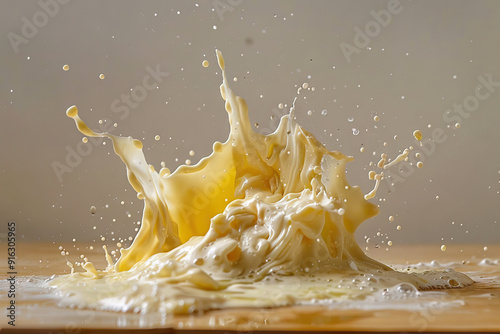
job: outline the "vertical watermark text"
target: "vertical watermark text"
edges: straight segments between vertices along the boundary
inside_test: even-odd
[[[11,326],[15,327],[16,317],[16,277],[17,273],[16,266],[16,224],[13,220],[7,223],[7,273],[6,271],[7,279],[7,288],[8,306],[6,307],[7,313],[6,315],[8,319],[7,324]]]

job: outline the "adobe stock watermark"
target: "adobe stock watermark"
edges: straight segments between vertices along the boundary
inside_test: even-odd
[[[164,80],[164,78],[168,77],[170,73],[161,71],[158,63],[154,69],[149,66],[146,67],[147,74],[144,75],[141,85],[138,85],[132,88],[129,93],[123,93],[120,97],[112,101],[110,107],[112,112],[118,115],[119,120],[125,120],[130,114],[130,110],[138,107],[140,103],[146,99],[149,91],[156,89]],[[63,161],[53,161],[51,164],[53,170],[60,183],[63,183],[64,175],[70,173],[83,162],[83,158],[91,154],[94,146],[102,145],[104,139],[100,137],[89,137],[87,143],[80,141],[74,147],[67,145],[65,149],[67,153]],[[112,133],[115,129],[111,120],[105,120],[99,123],[99,127],[98,132],[105,132]]]
[[[461,126],[463,121],[469,118],[472,114],[478,110],[482,102],[488,99],[496,90],[500,85],[500,81],[494,81],[492,74],[486,74],[476,77],[479,83],[476,87],[473,94],[466,96],[461,103],[455,103],[443,113],[442,117],[445,123],[447,123],[446,129],[455,128]],[[395,190],[397,183],[402,183],[416,171],[416,155],[419,156],[418,161],[422,161],[434,154],[439,144],[445,143],[449,137],[446,133],[445,129],[438,127],[432,130],[430,138],[427,138],[420,141],[415,140],[414,150],[408,160],[400,162],[397,173],[392,173],[388,170],[385,171],[384,179],[388,185],[391,192]]]
[[[59,13],[61,6],[68,4],[72,0],[41,0],[37,2],[41,9],[34,13],[31,17],[31,19],[25,16],[21,17],[22,25],[19,34],[12,32],[7,33],[7,37],[15,53],[18,54],[20,50],[19,48],[21,44],[26,44],[31,40],[36,37],[40,30],[44,28],[49,23],[50,19],[55,17]]]
[[[224,13],[229,12],[233,12],[235,8],[243,3],[243,0],[214,0],[212,3],[214,11],[216,12],[220,20],[223,21],[224,19]]]
[[[399,14],[404,10],[400,0],[389,0],[387,4],[387,8],[379,10],[380,11],[371,10],[370,15],[374,18],[365,24],[364,29],[362,29],[357,26],[354,27],[355,34],[353,38],[353,45],[346,42],[341,42],[339,46],[347,62],[350,63],[354,54],[359,54],[361,50],[367,48],[372,40],[381,34],[382,29],[388,27],[394,16]]]

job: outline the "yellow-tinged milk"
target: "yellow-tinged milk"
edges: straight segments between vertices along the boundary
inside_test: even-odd
[[[52,284],[65,293],[72,302],[84,307],[124,311],[166,310],[178,314],[204,309],[241,306],[269,306],[284,305],[316,298],[312,290],[322,295],[355,297],[403,282],[409,282],[420,288],[447,286],[437,277],[397,272],[365,255],[354,239],[354,233],[361,223],[379,212],[377,205],[368,202],[359,187],[349,185],[345,175],[345,165],[354,159],[336,151],[329,151],[311,134],[296,123],[293,104],[289,114],[283,116],[276,130],[268,135],[258,134],[251,128],[246,101],[233,93],[228,83],[222,53],[215,51],[223,79],[220,89],[230,124],[230,132],[226,142],[214,142],[212,154],[192,166],[184,165],[171,173],[165,167],[158,172],[146,162],[140,141],[129,137],[121,137],[106,133],[95,133],[80,119],[76,106],[70,107],[67,112],[84,136],[111,138],[116,153],[126,165],[128,180],[144,203],[142,224],[131,246],[123,250],[115,265],[107,254],[109,266],[106,272],[98,272],[89,261],[83,266],[88,272],[55,279]],[[122,287],[110,293],[114,298],[104,300],[86,292],[109,289],[110,283]],[[371,289],[342,285],[345,277],[354,277]],[[383,175],[370,172],[370,178],[376,179],[376,186],[366,197],[373,198]],[[455,279],[463,286],[471,283],[470,278],[456,274]],[[321,288],[322,284],[333,280],[336,285],[329,290]],[[378,167],[388,167],[385,153]],[[277,284],[289,292],[276,295]],[[407,150],[394,161],[403,160],[408,154]]]

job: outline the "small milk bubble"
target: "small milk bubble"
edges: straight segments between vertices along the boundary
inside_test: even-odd
[[[104,80],[105,79],[105,75],[101,73],[99,76],[99,79]]]
[[[190,156],[194,156],[195,154],[196,153],[192,150],[190,150],[189,153]]]
[[[96,212],[96,207],[95,206],[91,206],[90,209],[91,214],[94,215]]]
[[[446,245],[441,245],[441,249],[440,247],[441,251],[446,251],[446,247],[447,249]]]
[[[64,71],[68,71],[70,67],[68,66],[70,65],[65,64],[62,68]]]
[[[161,137],[159,136],[161,135],[156,135],[155,138],[156,141],[159,141]]]
[[[209,61],[207,60],[203,60],[202,65],[203,67],[207,68],[209,65]]]

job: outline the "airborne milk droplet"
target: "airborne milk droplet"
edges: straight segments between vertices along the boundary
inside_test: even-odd
[[[415,130],[413,133],[414,138],[418,140],[419,141],[421,141],[423,136],[420,130]]]

